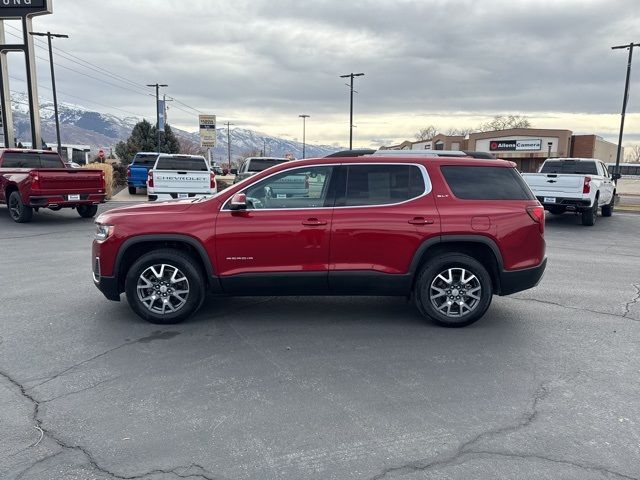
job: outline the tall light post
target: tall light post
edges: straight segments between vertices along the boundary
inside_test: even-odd
[[[616,159],[616,165],[614,174],[620,176],[620,166],[619,168],[620,161],[624,126],[626,110],[629,94],[629,86],[633,51],[634,47],[640,47],[640,44],[634,44],[632,41],[630,44],[611,47],[613,50],[618,49],[628,49],[629,51],[625,85],[621,117],[619,136]]]
[[[57,145],[57,150],[60,155],[61,153],[61,139],[58,107],[54,68],[53,55],[52,38],[69,38],[69,35],[59,34],[55,34],[48,31],[47,33],[39,32],[28,32],[34,36],[44,36],[48,37],[48,44],[50,64],[53,96],[54,109]]]
[[[223,124],[226,125],[227,129],[227,143],[228,149],[227,147],[228,153],[228,159],[229,171],[231,171],[231,149],[230,130],[230,126],[236,124],[233,124],[227,121],[227,122]]]
[[[354,128],[353,119],[353,96],[354,90],[353,86],[354,82],[354,77],[360,76],[364,76],[364,73],[351,73],[349,74],[341,75],[340,78],[350,78],[350,84],[347,86],[350,86],[350,136],[349,147],[350,151],[353,147],[352,145],[353,141],[353,126]]]
[[[310,116],[306,114],[302,114],[298,116],[303,119],[303,139],[302,158],[306,158],[306,119],[311,117]]]
[[[168,84],[161,84],[155,83],[157,84],[147,84],[148,87],[155,87],[155,91],[157,116],[156,130],[157,128],[157,153],[161,153],[160,138],[161,138],[160,131],[160,114],[159,95],[159,91],[160,87],[168,87]]]

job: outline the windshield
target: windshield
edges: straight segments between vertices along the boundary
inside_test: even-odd
[[[176,157],[160,157],[155,168],[159,170],[195,171],[208,171],[207,164],[204,158]]]
[[[560,160],[558,161],[546,161],[543,165],[539,173],[554,174],[573,174],[596,175],[598,174],[596,164],[595,162],[563,160]]]
[[[136,154],[133,160],[132,165],[143,166],[153,167],[158,157],[158,154]]]
[[[260,172],[268,168],[279,164],[287,161],[283,159],[253,159],[249,161],[249,165],[247,171],[256,172]]]

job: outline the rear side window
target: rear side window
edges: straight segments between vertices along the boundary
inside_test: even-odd
[[[534,196],[518,172],[513,168],[482,166],[442,166],[441,170],[447,183],[456,197],[461,199],[486,200],[535,200]]]
[[[584,161],[558,160],[557,161],[554,160],[550,161],[545,161],[539,173],[566,174],[573,174],[596,175],[598,174],[596,162]]]
[[[190,171],[208,171],[206,162],[204,158],[190,158],[168,157],[160,157],[157,162],[155,169],[160,170]]]
[[[4,168],[64,168],[59,156],[55,154],[22,153],[15,152],[6,152],[3,157],[1,166]]]
[[[159,155],[147,154],[136,154],[133,160],[132,164],[135,165],[140,166],[153,167]]]
[[[425,182],[421,171],[416,165],[349,165],[347,171],[347,176],[345,200],[345,206],[358,206],[390,204],[403,202],[422,195],[425,191]]]

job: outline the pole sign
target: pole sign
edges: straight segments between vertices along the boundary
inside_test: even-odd
[[[166,105],[164,100],[158,100],[158,106],[157,104],[159,123],[158,127],[159,131],[164,132],[165,128],[166,119],[165,116],[166,109]]]
[[[52,13],[48,0],[0,0],[0,19],[9,19],[22,18],[28,16],[42,15]]]
[[[216,147],[216,115],[199,115],[199,123],[200,143],[201,147]]]
[[[494,140],[490,141],[490,151],[540,151],[542,147],[542,139],[531,139],[529,140]]]

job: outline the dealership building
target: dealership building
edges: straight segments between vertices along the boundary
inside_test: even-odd
[[[574,135],[570,130],[551,129],[515,128],[505,130],[471,133],[467,136],[457,136],[437,135],[431,139],[414,142],[406,141],[400,144],[381,148],[385,149],[420,150],[426,149],[439,150],[460,150],[489,152],[497,158],[507,159],[516,163],[519,170],[523,172],[535,172],[548,157],[561,157],[597,158],[606,163],[615,162],[617,150],[617,145],[607,141],[596,135]]]

